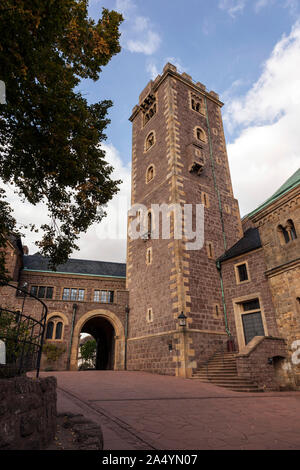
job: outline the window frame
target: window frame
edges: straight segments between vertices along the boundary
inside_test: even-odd
[[[62,342],[64,337],[64,330],[65,324],[63,318],[58,315],[54,315],[49,318],[49,319],[46,326],[46,331],[45,340],[47,341],[51,341]],[[49,325],[52,324],[52,333],[51,337],[47,337],[48,333],[48,325]],[[61,323],[61,329],[59,338],[55,337],[57,336],[57,328]]]
[[[115,292],[114,290],[104,289],[94,289],[93,292],[93,301],[94,303],[109,304],[113,304],[114,302]],[[102,294],[105,293],[110,294],[109,298],[111,299],[108,301],[103,301],[102,298],[103,300]],[[97,300],[95,299],[96,295],[96,293],[99,293],[99,297],[98,295],[99,300]]]
[[[62,289],[61,300],[64,301],[71,301],[76,302],[74,301],[83,302],[85,301],[86,293],[86,289],[81,287],[63,287]],[[68,298],[65,298],[65,291],[67,291],[68,289],[69,293]],[[76,297],[72,297],[72,291],[76,291]],[[83,294],[82,298],[80,298],[79,292],[83,292]]]
[[[30,285],[30,293],[40,299],[48,300],[52,300],[54,296],[54,286],[50,286],[44,285],[46,286],[40,285]],[[42,296],[40,295],[40,291],[41,289],[45,289],[44,291],[44,295]],[[48,293],[52,288],[52,293],[51,297],[48,297]],[[33,289],[36,289],[35,293],[34,291],[33,293]]]
[[[244,260],[234,265],[235,274],[236,280],[236,284],[239,285],[251,282],[250,272],[249,269],[249,265],[247,260]],[[246,266],[247,278],[246,280],[241,280],[240,277],[239,267],[244,265]]]
[[[268,325],[266,320],[264,304],[262,297],[260,292],[254,292],[254,293],[232,299],[232,300],[236,330],[237,339],[240,351],[246,347],[242,317],[250,313],[255,313],[260,311],[264,330],[265,336],[269,336]],[[260,309],[256,309],[244,311],[243,306],[245,303],[256,300],[257,299],[259,303]]]

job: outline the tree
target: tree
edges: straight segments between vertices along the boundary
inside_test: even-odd
[[[57,264],[65,262],[72,251],[77,248],[76,242],[80,234],[88,229],[93,223],[101,221],[105,213],[101,208],[116,194],[120,181],[111,180],[112,167],[105,161],[105,153],[98,145],[106,138],[104,131],[109,122],[107,112],[112,103],[108,100],[89,105],[86,100],[76,88],[81,79],[98,80],[101,70],[120,49],[119,38],[119,26],[123,18],[118,12],[103,9],[101,17],[97,23],[88,17],[88,0],[2,0],[0,6],[0,78],[6,85],[6,104],[0,104],[0,177],[4,183],[14,184],[20,197],[35,205],[41,201],[47,205],[50,223],[42,225],[43,236],[38,245],[42,254],[50,258],[50,266],[54,269]],[[11,232],[13,219],[1,192],[0,197],[0,212],[5,216],[0,226],[0,247],[4,248],[3,239]],[[4,272],[3,260],[0,259],[0,271]]]
[[[96,340],[92,339],[91,339],[80,345],[80,351],[81,357],[86,363],[90,363],[95,360],[97,345]]]

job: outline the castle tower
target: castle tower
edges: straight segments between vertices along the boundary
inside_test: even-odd
[[[130,119],[133,129],[132,166],[132,204],[143,204],[150,211],[152,204],[192,204],[194,224],[196,204],[204,204],[205,235],[204,246],[200,249],[188,249],[188,239],[174,237],[174,225],[175,215],[171,213],[171,239],[147,237],[136,239],[128,238],[127,269],[127,284],[130,294],[130,307],[127,349],[127,370],[138,370],[189,377],[194,369],[222,342],[227,338],[227,326],[219,272],[216,265],[216,259],[243,236],[238,204],[233,195],[221,115],[222,104],[216,93],[207,91],[202,83],[194,83],[191,77],[185,73],[179,74],[173,65],[167,63],[162,73],[154,81],[150,81],[139,97],[139,105],[134,107]],[[185,327],[180,326],[178,317],[183,312],[187,318]]]

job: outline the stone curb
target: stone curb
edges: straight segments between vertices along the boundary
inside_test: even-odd
[[[60,413],[57,417],[63,419],[62,427],[72,432],[74,436],[74,444],[78,450],[103,450],[103,434],[100,426],[93,422],[87,419],[81,414],[64,413]]]

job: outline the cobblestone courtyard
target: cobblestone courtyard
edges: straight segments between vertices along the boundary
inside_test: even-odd
[[[155,449],[160,450],[259,449],[300,449],[300,392],[270,393],[238,393],[197,381],[137,372],[87,371],[85,372],[68,372],[42,373],[41,376],[52,375],[57,376],[58,386],[58,412],[66,412],[79,413],[101,425],[104,436],[104,450],[144,450]]]

